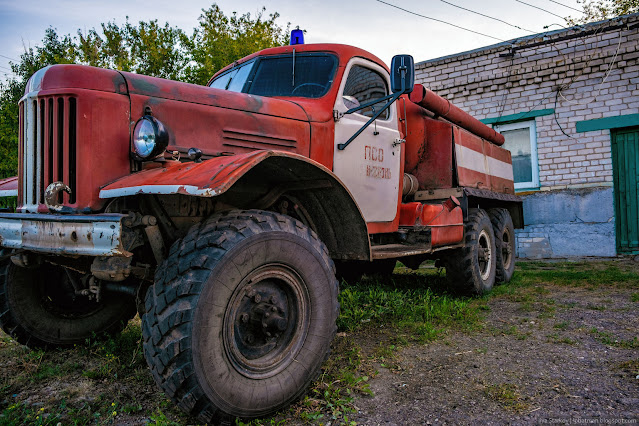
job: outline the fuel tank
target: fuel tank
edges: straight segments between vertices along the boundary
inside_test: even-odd
[[[503,193],[514,194],[514,188],[511,153],[502,147],[504,140],[503,136],[444,99],[419,85],[415,85],[415,89],[405,104],[406,117],[405,132],[405,172],[414,175],[419,183],[419,190],[442,189],[457,187],[469,187]]]

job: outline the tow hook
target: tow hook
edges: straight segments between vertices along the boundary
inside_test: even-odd
[[[70,196],[72,192],[68,185],[61,182],[57,181],[50,184],[45,190],[44,197],[46,205],[50,211],[55,212],[59,212],[63,210],[64,206],[59,203],[59,197],[60,192],[67,192]]]

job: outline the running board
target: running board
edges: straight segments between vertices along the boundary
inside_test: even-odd
[[[425,244],[408,245],[402,244],[391,244],[372,246],[371,248],[373,260],[382,259],[398,258],[407,256],[429,254],[439,251],[452,249],[462,247],[463,243],[433,248]]]

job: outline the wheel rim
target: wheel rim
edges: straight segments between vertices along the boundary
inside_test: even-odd
[[[478,242],[478,261],[481,277],[485,281],[489,278],[491,270],[492,262],[492,250],[490,237],[486,230],[482,230],[479,235]]]
[[[278,264],[270,264],[257,269],[247,276],[237,287],[225,312],[223,331],[223,342],[229,359],[236,370],[245,376],[254,379],[262,379],[276,375],[291,363],[303,345],[307,334],[310,314],[309,299],[303,279],[289,266]]]
[[[512,242],[513,240],[509,229],[505,227],[502,237],[502,244],[501,251],[503,263],[503,266],[506,270],[510,268],[513,256],[513,251]]]

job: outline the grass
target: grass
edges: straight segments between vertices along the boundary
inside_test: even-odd
[[[525,401],[515,384],[505,383],[500,384],[493,384],[485,386],[484,393],[486,397],[499,403],[508,409],[519,412],[523,412],[529,408],[529,406]]]
[[[558,333],[552,333],[547,336],[548,342],[555,343],[561,343],[571,345],[576,345],[578,342],[575,340],[568,337],[562,336]]]
[[[618,366],[619,369],[624,371],[628,373],[630,377],[635,379],[639,379],[639,359],[634,359],[636,360],[631,360],[620,363]]]
[[[0,342],[0,360],[6,372],[9,368],[12,374],[1,374],[0,379],[0,425],[28,424],[43,425],[56,424],[85,425],[91,424],[104,425],[117,423],[121,418],[133,415],[147,418],[159,425],[183,424],[186,417],[156,388],[150,375],[142,354],[140,322],[136,317],[119,336],[104,341],[90,339],[84,344],[68,349],[45,352],[40,350],[30,350],[14,343],[5,335]],[[145,388],[146,396],[126,389]],[[154,408],[146,408],[150,399]]]
[[[603,331],[597,330],[599,329],[593,327],[590,331],[591,335],[597,340],[605,345],[610,346],[627,349],[635,349],[639,348],[639,340],[636,336],[631,339],[622,339],[615,336],[610,333]]]
[[[368,323],[372,326],[390,326],[411,334],[419,341],[426,342],[438,337],[447,326],[473,327],[480,318],[478,305],[474,299],[452,295],[437,289],[437,285],[441,283],[442,277],[428,270],[416,274],[394,276],[391,280],[385,282],[375,281],[362,281],[355,285],[344,287],[340,294],[340,316],[338,320],[338,329],[345,331],[355,331]],[[428,286],[430,278],[433,282],[433,287]]]
[[[553,328],[561,330],[567,330],[570,324],[568,321],[563,321],[554,325]]]
[[[639,274],[631,268],[624,268],[623,264],[612,262],[589,262],[585,261],[573,262],[559,262],[551,263],[530,261],[517,263],[518,269],[509,287],[514,288],[542,283],[551,283],[555,285],[580,287],[617,286],[624,288],[639,288]]]

